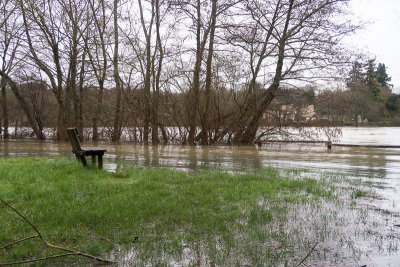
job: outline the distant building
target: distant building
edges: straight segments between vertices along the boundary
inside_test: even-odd
[[[317,114],[316,114],[314,109],[314,105],[310,105],[308,106],[300,109],[301,117],[305,121],[313,121],[317,119],[318,118]]]
[[[292,104],[288,105],[277,105],[273,107],[272,107],[264,113],[263,117],[266,121],[272,118],[276,118],[285,121],[313,121],[317,119],[318,119],[318,115],[315,113],[315,109],[314,105],[309,105],[305,107],[297,107]]]

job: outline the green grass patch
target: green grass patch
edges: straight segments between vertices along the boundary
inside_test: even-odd
[[[358,189],[355,189],[352,193],[351,195],[353,199],[361,198],[364,197],[368,196],[368,192]]]
[[[84,168],[76,162],[68,159],[58,158],[52,160],[44,158],[8,158],[0,160],[0,198],[7,201],[27,217],[42,233],[50,242],[101,256],[115,254],[118,261],[123,261],[122,257],[126,251],[133,251],[138,264],[167,264],[173,259],[178,261],[184,257],[187,250],[200,251],[211,261],[221,264],[229,262],[236,264],[254,264],[265,263],[265,256],[277,263],[282,259],[282,251],[270,248],[264,244],[272,241],[280,243],[284,247],[290,234],[273,231],[272,226],[285,222],[286,205],[294,205],[332,198],[332,189],[322,182],[310,179],[291,179],[280,176],[276,170],[270,168],[250,173],[229,173],[217,170],[199,171],[192,174],[166,169],[123,168],[120,172],[112,173],[94,168]],[[31,228],[3,206],[0,206],[0,246],[18,239],[34,234]],[[0,252],[0,263],[4,262],[51,255],[55,253],[43,247],[38,240],[31,240]]]

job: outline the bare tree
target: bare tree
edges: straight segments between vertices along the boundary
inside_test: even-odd
[[[205,145],[224,142],[250,144],[258,137],[265,136],[265,131],[260,129],[262,118],[282,87],[299,86],[318,80],[338,77],[334,71],[348,61],[340,44],[341,38],[357,28],[346,20],[346,0],[180,0],[174,1],[162,0],[114,1],[76,0],[5,0],[17,2],[18,10],[9,5],[4,9],[0,19],[1,29],[7,33],[5,20],[10,19],[10,12],[20,12],[26,41],[22,37],[15,55],[21,55],[21,72],[28,76],[33,72],[50,86],[57,104],[57,123],[58,139],[65,139],[65,128],[73,124],[78,126],[80,131],[91,124],[84,123],[84,114],[91,123],[94,141],[98,141],[100,127],[112,127],[109,131],[112,142],[120,141],[122,126],[135,127],[133,140],[158,144],[161,134],[164,142],[172,140],[193,145],[199,143]],[[18,94],[18,85],[13,75],[3,76],[4,81]],[[9,60],[13,54],[13,49],[6,51],[8,58],[4,59],[2,73],[6,74],[4,62]],[[268,127],[264,120],[262,127]]]
[[[154,24],[155,14],[155,8],[153,2],[151,3],[150,18],[147,24],[144,15],[144,9],[141,0],[138,0],[139,9],[140,13],[140,20],[143,33],[145,41],[145,48],[143,66],[144,64],[144,71],[143,75],[144,77],[144,82],[143,86],[144,94],[145,111],[144,122],[144,143],[147,144],[149,140],[149,128],[151,112],[151,92],[150,94],[151,86],[151,79],[152,55],[151,51],[152,43],[152,33]]]
[[[84,59],[86,54],[85,47],[80,44],[83,38],[82,34],[86,29],[80,27],[86,27],[87,23],[82,26],[81,16],[83,16],[85,10],[88,6],[85,1],[68,0],[70,1],[57,0],[68,22],[63,24],[64,32],[69,38],[69,49],[68,53],[69,61],[68,72],[66,78],[66,100],[68,109],[68,115],[72,113],[74,118],[68,117],[68,121],[73,123],[75,125],[82,125],[82,112],[81,108],[82,104],[82,98],[79,89],[78,82],[79,68],[83,73],[85,61]],[[81,60],[81,66],[79,66],[79,57],[82,55],[83,60]]]
[[[238,122],[240,126],[235,131],[235,143],[251,143],[255,138],[263,114],[273,99],[282,82],[295,81],[310,81],[316,77],[322,78],[320,70],[325,67],[325,72],[329,74],[328,70],[339,63],[343,63],[345,59],[341,58],[342,52],[339,46],[342,37],[356,28],[347,22],[335,20],[336,15],[344,13],[343,7],[347,1],[341,0],[323,0],[315,1],[305,0],[301,1],[285,0],[277,0],[268,2],[253,0],[246,3],[246,8],[251,19],[253,27],[249,27],[249,31],[247,40],[234,35],[233,40],[238,39],[241,47],[250,53],[250,63],[251,77],[247,92],[252,96],[250,101],[245,106],[244,111],[241,115]],[[269,80],[265,90],[260,90],[257,94],[255,86],[256,82],[259,78],[259,73],[262,69],[269,71]],[[259,42],[260,35],[265,37]]]
[[[159,127],[160,125],[164,138],[165,143],[165,132],[163,127],[160,123],[159,119],[160,87],[160,81],[163,64],[164,54],[163,43],[162,43],[160,30],[161,26],[161,13],[160,15],[161,4],[160,0],[156,0],[154,3],[155,9],[155,18],[156,38],[156,42],[155,53],[153,53],[153,62],[152,66],[153,82],[152,107],[151,117],[152,131],[152,144],[158,144],[159,142],[158,133],[159,135]],[[155,59],[158,51],[158,63],[156,67],[156,59]]]
[[[217,0],[212,0],[212,7],[210,16],[211,20],[210,25],[210,34],[208,52],[207,60],[206,65],[206,73],[205,96],[205,103],[202,112],[202,135],[201,137],[203,146],[209,143],[208,139],[209,123],[209,115],[210,101],[211,93],[212,71],[212,64],[214,45],[215,32],[217,15]]]
[[[110,18],[107,13],[105,0],[98,1],[92,0],[88,0],[89,4],[90,14],[89,18],[93,20],[93,27],[91,30],[91,34],[87,36],[84,40],[93,73],[97,80],[98,88],[96,107],[93,115],[92,122],[93,133],[92,138],[93,142],[98,140],[98,125],[100,116],[102,112],[102,108],[104,88],[104,84],[107,78],[108,62],[108,33],[107,24]]]
[[[28,121],[37,139],[44,139],[45,137],[42,130],[38,125],[26,100],[23,96],[17,83],[10,76],[16,65],[15,63],[18,50],[23,32],[22,31],[22,25],[20,22],[20,15],[16,7],[17,3],[8,0],[0,3],[4,5],[1,9],[1,25],[0,30],[4,39],[0,42],[1,52],[1,57],[2,65],[0,70],[2,98],[1,100],[2,104],[4,131],[3,136],[6,140],[9,136],[8,131],[8,114],[6,94],[6,87],[8,85],[18,101],[24,113],[28,119]]]
[[[47,76],[58,105],[57,124],[57,140],[67,140],[66,127],[70,124],[69,115],[71,108],[71,98],[76,94],[77,64],[79,39],[81,36],[77,28],[80,24],[79,20],[82,18],[83,6],[78,6],[77,2],[72,0],[68,2],[53,0],[43,0],[39,1],[19,1],[20,9],[22,14],[26,37],[31,57],[35,65]]]
[[[118,14],[118,0],[114,0],[113,7],[113,15],[114,37],[114,54],[113,58],[114,72],[114,76],[116,95],[114,117],[114,124],[112,138],[112,142],[117,142],[120,140],[122,123],[121,122],[121,106],[122,90],[121,79],[119,73],[119,37]]]
[[[0,7],[1,12],[0,23],[0,30],[2,37],[0,44],[1,52],[1,59],[2,63],[1,68],[1,73],[9,75],[13,66],[16,51],[19,41],[18,33],[19,34],[15,5],[10,0],[6,0],[1,2]],[[8,117],[7,101],[6,92],[6,85],[7,87],[6,79],[2,77],[0,82],[1,92],[1,98],[3,121],[4,131],[2,136],[5,140],[9,138],[8,127],[9,126]],[[1,130],[0,133],[1,136]]]
[[[129,7],[131,10],[127,28],[123,32],[130,49],[133,50],[135,57],[130,60],[130,72],[135,74],[136,80],[134,81],[139,89],[137,94],[142,100],[136,107],[142,115],[141,118],[143,129],[143,142],[147,144],[149,140],[151,128],[151,138],[152,144],[159,144],[159,135],[160,129],[163,136],[164,141],[166,141],[166,133],[162,122],[159,117],[160,93],[163,81],[162,74],[166,52],[164,48],[169,36],[171,29],[169,25],[173,25],[173,18],[169,22],[166,18],[169,14],[169,8],[168,1],[161,0],[151,1],[143,1],[141,0]]]

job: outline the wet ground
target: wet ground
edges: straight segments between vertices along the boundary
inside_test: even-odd
[[[305,177],[330,180],[338,189],[340,201],[322,203],[302,204],[286,207],[288,216],[283,219],[288,223],[282,226],[276,225],[280,230],[291,234],[293,238],[288,247],[305,246],[298,249],[306,254],[311,243],[318,242],[317,246],[307,261],[307,266],[362,266],[400,266],[400,149],[358,148],[334,147],[330,151],[322,144],[271,144],[260,147],[255,146],[237,147],[224,146],[212,147],[191,147],[174,145],[168,146],[146,146],[127,144],[116,145],[108,144],[94,144],[86,142],[87,146],[98,146],[106,148],[107,152],[104,158],[105,168],[113,172],[120,167],[121,163],[144,167],[159,167],[174,168],[190,172],[199,169],[219,168],[235,171],[255,170],[271,166],[277,168],[285,175],[289,175],[294,178]],[[25,156],[45,156],[52,157],[63,156],[72,157],[71,148],[68,143],[42,142],[30,140],[0,140],[0,157]],[[340,143],[351,144],[400,145],[400,128],[345,128]],[[192,262],[195,252],[188,250],[181,263]],[[125,255],[125,261],[130,262],[129,255],[136,254],[132,252]],[[205,265],[207,259],[203,259]]]

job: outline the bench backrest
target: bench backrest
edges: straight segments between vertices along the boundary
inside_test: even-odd
[[[67,134],[71,145],[74,153],[82,151],[80,144],[80,140],[77,128],[67,128]]]

